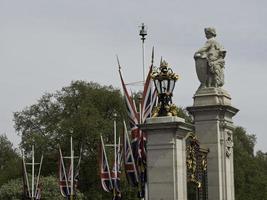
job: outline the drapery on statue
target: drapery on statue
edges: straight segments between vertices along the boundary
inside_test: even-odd
[[[204,29],[207,40],[207,41],[204,46],[205,47],[200,48],[194,55],[195,62],[196,66],[196,70],[198,78],[201,83],[200,88],[209,87],[222,87],[224,84],[224,67],[225,63],[224,59],[226,55],[226,50],[215,40],[216,34],[216,30],[213,28],[209,27]]]

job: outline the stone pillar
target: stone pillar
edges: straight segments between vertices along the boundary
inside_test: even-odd
[[[186,157],[186,147],[185,138],[188,133],[192,131],[192,125],[186,124],[184,119],[177,117],[159,117],[155,118],[150,118],[146,120],[146,123],[141,125],[141,129],[147,133],[148,140],[147,141],[147,155],[148,189],[148,200],[187,200],[187,196]]]
[[[231,106],[231,97],[226,91],[221,88],[212,88],[203,88],[198,90],[194,96],[194,103],[192,107],[188,107],[187,110],[193,115],[194,119],[195,132],[202,146],[209,149],[208,160],[208,200],[235,200],[234,185],[233,153],[232,146],[233,148],[233,138],[232,133],[234,128],[232,118],[239,110]]]

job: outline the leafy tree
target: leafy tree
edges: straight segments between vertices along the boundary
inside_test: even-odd
[[[74,145],[76,153],[78,155],[81,145],[84,151],[81,164],[79,189],[85,194],[84,199],[107,199],[111,198],[109,194],[104,193],[100,187],[98,160],[98,152],[100,141],[100,133],[105,138],[105,142],[109,143],[113,143],[113,115],[115,111],[118,115],[117,119],[119,127],[119,131],[122,126],[122,120],[125,115],[125,108],[123,99],[119,90],[115,89],[110,86],[101,86],[95,83],[80,81],[74,81],[70,86],[61,88],[63,89],[54,93],[47,93],[42,96],[36,104],[30,106],[19,112],[14,113],[15,129],[22,138],[21,146],[29,153],[31,149],[31,145],[35,144],[36,148],[36,156],[39,157],[44,153],[44,159],[42,173],[44,176],[55,175],[58,170],[58,144],[60,144],[64,155],[68,155],[70,150],[69,140],[71,135],[73,136]],[[127,194],[124,195],[126,199],[130,199],[129,194],[131,194],[127,189]]]
[[[50,177],[42,177],[40,178],[40,182],[42,190],[41,194],[42,200],[64,200],[64,199],[60,193],[60,192],[57,179],[52,176],[48,176]],[[20,178],[18,179],[14,179],[3,185],[0,189],[0,199],[13,200],[21,200],[23,195],[23,188],[22,179]],[[77,200],[81,200],[84,199],[82,194],[79,191],[77,194]]]
[[[234,156],[235,188],[236,200],[261,200],[266,199],[267,193],[267,163],[266,154],[258,151],[255,157],[254,153],[254,148],[256,141],[255,135],[251,135],[246,133],[245,129],[241,127],[237,127],[233,133],[234,139]]]
[[[20,169],[21,163],[20,159],[15,149],[13,149],[12,143],[7,139],[6,135],[0,135],[0,186],[5,183],[10,179],[19,177],[21,173],[21,167]]]
[[[22,199],[22,180],[20,179],[13,179],[4,184],[0,187],[0,199],[13,200],[18,200]]]

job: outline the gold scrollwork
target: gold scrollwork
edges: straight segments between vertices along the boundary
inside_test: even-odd
[[[172,105],[165,105],[165,108],[167,112],[167,116],[178,116],[178,111],[179,111],[177,106],[174,104],[170,104]],[[157,117],[159,116],[160,108],[160,104],[159,106],[155,106],[152,111],[152,117]]]
[[[187,170],[188,178],[188,182],[191,182],[196,184],[197,188],[201,188],[203,184],[202,183],[203,180],[199,179],[199,177],[202,177],[207,170],[207,153],[201,151],[199,143],[195,134],[191,133],[187,136],[187,142],[186,149],[187,153],[186,160]]]

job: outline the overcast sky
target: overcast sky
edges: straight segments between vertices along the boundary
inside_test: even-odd
[[[16,146],[20,140],[13,129],[13,112],[18,111],[34,103],[46,92],[53,92],[69,85],[72,80],[79,80],[94,81],[102,84],[120,87],[120,83],[117,70],[115,55],[119,55],[123,71],[124,77],[128,82],[140,80],[142,77],[141,42],[138,35],[139,26],[143,21],[148,27],[148,36],[146,42],[146,65],[149,65],[152,46],[155,46],[155,59],[157,65],[162,55],[182,78],[178,81],[175,91],[175,103],[184,107],[193,105],[192,97],[199,85],[195,70],[193,55],[196,50],[204,44],[205,40],[203,28],[211,25],[217,29],[218,39],[227,50],[225,76],[226,80],[225,88],[231,94],[233,106],[241,110],[234,118],[235,124],[245,127],[248,132],[257,136],[257,149],[267,151],[267,135],[266,131],[267,121],[267,108],[266,104],[267,88],[267,27],[266,23],[267,15],[267,1],[261,0],[254,1],[248,0],[227,0],[221,1],[207,0],[203,1],[189,0],[181,1],[169,0],[165,1],[153,0],[32,0],[0,0],[0,92],[1,96],[0,105],[0,134],[6,133],[9,138]]]

